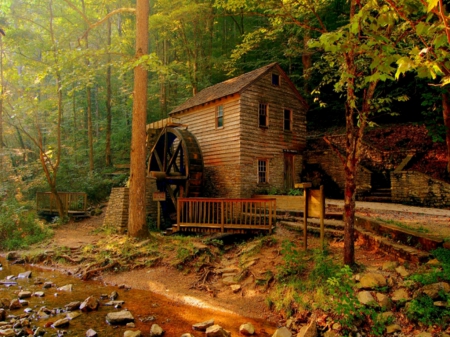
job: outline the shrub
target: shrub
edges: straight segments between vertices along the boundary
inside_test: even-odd
[[[51,230],[47,228],[44,224],[37,219],[35,213],[26,209],[25,207],[17,202],[14,197],[13,197],[0,201],[0,249],[5,250],[12,250],[26,247],[32,244],[43,240],[52,234]]]

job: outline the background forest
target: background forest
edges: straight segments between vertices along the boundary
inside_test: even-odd
[[[148,122],[165,118],[172,109],[205,87],[273,62],[278,62],[310,104],[308,126],[310,132],[344,125],[349,111],[355,108],[355,129],[365,124],[369,128],[381,123],[419,122],[427,124],[434,140],[443,142],[446,136],[445,117],[448,54],[447,13],[443,0],[377,1],[309,0],[261,1],[227,0],[155,0],[150,2],[149,35],[149,53],[139,59],[135,59],[135,2],[122,0],[112,1],[70,0],[20,1],[1,1],[0,8],[0,61],[1,67],[0,126],[1,194],[4,198],[3,212],[18,200],[33,200],[36,191],[87,191],[90,202],[96,202],[108,197],[111,186],[124,184],[125,175],[114,175],[114,164],[129,163],[133,80],[133,68],[137,65],[144,65],[149,72],[148,99]],[[349,65],[348,57],[352,52],[353,61]],[[349,32],[357,38],[351,41]]]

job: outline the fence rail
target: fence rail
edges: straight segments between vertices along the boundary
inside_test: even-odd
[[[245,230],[265,230],[271,233],[273,224],[275,223],[276,211],[276,199],[226,199],[204,198],[179,198],[177,212],[177,230],[183,231],[184,230],[188,231],[193,228],[224,232],[235,232]]]
[[[58,192],[58,194],[61,199],[63,206],[65,214],[76,214],[85,213],[87,209],[87,194],[83,192]],[[37,213],[48,213],[57,214],[58,212],[55,196],[50,192],[37,192],[36,197]]]

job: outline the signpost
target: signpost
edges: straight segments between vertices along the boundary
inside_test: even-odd
[[[153,201],[156,201],[157,203],[157,227],[158,231],[160,229],[161,217],[161,210],[160,201],[165,201],[166,199],[166,193],[164,192],[153,192]]]

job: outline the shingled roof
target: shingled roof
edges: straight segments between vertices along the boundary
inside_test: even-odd
[[[169,113],[172,114],[186,110],[200,105],[206,103],[240,92],[257,79],[271,69],[276,66],[282,71],[276,62],[263,67],[217,84],[204,89]],[[294,86],[292,85],[296,93],[298,93]]]

